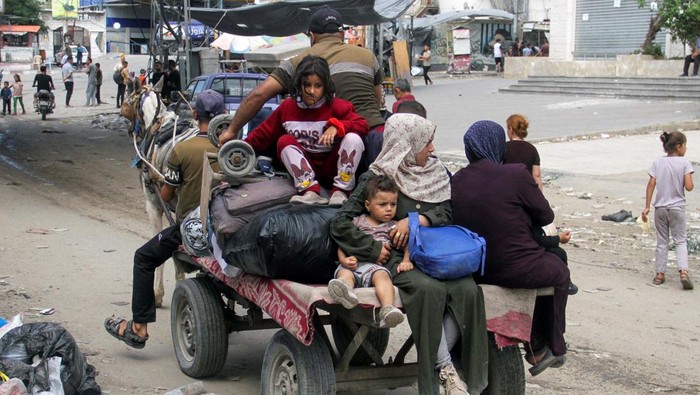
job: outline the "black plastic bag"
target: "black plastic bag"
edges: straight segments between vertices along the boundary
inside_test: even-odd
[[[94,367],[86,362],[86,358],[79,349],[74,339],[66,329],[56,323],[29,323],[13,329],[0,338],[0,371],[4,372],[8,377],[15,377],[21,379],[28,388],[37,387],[45,391],[49,389],[49,379],[46,363],[46,359],[57,356],[62,358],[61,367],[61,381],[66,395],[80,394],[84,395],[101,394],[101,390],[95,380],[96,372]],[[32,361],[36,357],[42,361],[36,366],[32,366]]]
[[[239,268],[248,273],[276,279],[286,279],[302,283],[311,284],[327,283],[332,277],[337,264],[337,248],[330,236],[330,222],[338,209],[334,208],[306,205],[290,205],[263,213],[253,219],[245,226],[233,234],[219,241],[224,257],[228,263]]]

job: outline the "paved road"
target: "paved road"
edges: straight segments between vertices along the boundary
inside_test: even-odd
[[[24,200],[14,193],[6,200],[22,207],[8,212],[30,212],[36,214],[4,228],[18,230],[17,240],[23,240],[25,229],[41,224],[73,229],[73,237],[82,242],[78,245],[63,243],[68,251],[61,255],[72,264],[55,277],[72,279],[75,273],[99,279],[90,283],[90,293],[80,293],[74,300],[98,294],[97,302],[89,304],[85,314],[99,317],[69,324],[90,343],[80,345],[99,353],[91,357],[105,373],[100,380],[106,380],[112,393],[118,393],[157,392],[193,381],[180,373],[172,353],[167,310],[159,311],[159,323],[154,326],[148,352],[136,353],[117,344],[103,333],[100,324],[105,311],[123,313],[129,309],[111,304],[128,300],[128,276],[124,264],[129,262],[134,247],[142,241],[137,234],[115,230],[110,224],[119,221],[86,221],[69,210],[47,206],[40,209],[34,198]],[[414,93],[426,105],[430,118],[439,125],[436,143],[438,150],[462,158],[462,135],[471,123],[480,119],[492,119],[503,123],[510,113],[521,112],[531,119],[531,140],[550,140],[554,138],[615,130],[650,128],[658,124],[690,121],[699,117],[698,104],[689,102],[650,102],[631,100],[580,98],[569,96],[495,94],[496,90],[513,82],[497,78],[468,78],[458,80],[436,78],[433,86],[416,85]],[[645,177],[641,172],[649,166],[653,157],[663,155],[656,133],[584,141],[550,142],[538,144],[545,172],[570,173],[586,187],[575,189],[600,195],[592,177],[576,177],[580,175],[615,175],[612,179],[634,197],[643,196]],[[207,381],[208,390],[218,393],[254,393],[258,390],[263,351],[273,331],[236,333],[230,337],[230,355],[222,375]],[[13,118],[42,125],[63,124],[66,119],[115,110],[113,95],[117,88],[108,76],[115,59],[99,59],[105,66],[105,96],[111,105],[88,109],[81,107],[67,109],[62,107],[63,89],[57,68],[53,74],[59,88],[57,113],[45,123],[38,121],[36,115]],[[66,140],[66,134],[39,135],[25,136],[54,156],[51,140]],[[700,161],[700,132],[688,132],[690,160]],[[126,144],[114,141],[114,155],[118,166],[125,166],[131,154]],[[78,75],[76,83],[74,104],[83,104],[86,76]],[[110,149],[106,142],[117,134],[94,131],[88,139],[102,142],[100,147]],[[365,392],[365,394],[416,394],[415,390],[401,389],[394,391]],[[66,320],[77,307],[65,303],[64,311],[56,315]],[[140,57],[133,56],[128,59],[136,70],[145,64]],[[66,297],[74,297],[75,288],[61,286]],[[174,287],[171,274],[166,276],[168,292]],[[35,256],[36,262],[50,259],[44,254]],[[110,183],[129,185],[124,177]],[[29,71],[24,79],[30,83],[34,73]],[[532,387],[528,393],[540,393],[539,387]],[[90,122],[85,122],[86,127],[78,132],[88,132]],[[399,343],[393,340],[390,347],[397,348]],[[95,256],[99,256],[99,266],[95,266]],[[91,147],[85,153],[99,152]],[[56,215],[50,222],[45,219],[50,215]],[[134,226],[145,227],[145,220]],[[9,183],[2,192],[9,193]],[[97,290],[101,285],[110,291]]]
[[[668,125],[674,123],[689,123],[687,129],[698,129],[700,114],[700,103],[689,101],[659,101],[549,95],[532,95],[499,93],[498,89],[516,82],[498,77],[467,77],[463,79],[435,78],[435,85],[425,87],[419,79],[414,79],[413,92],[417,99],[425,105],[430,119],[439,125],[435,143],[438,152],[455,154],[463,156],[462,136],[473,122],[484,119],[490,119],[505,125],[506,118],[515,112],[525,115],[530,119],[530,134],[527,139],[532,141],[615,131],[652,131],[660,129],[659,125]],[[390,94],[386,101],[389,109],[394,100]]]

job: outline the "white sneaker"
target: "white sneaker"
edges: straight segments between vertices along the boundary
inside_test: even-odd
[[[324,198],[317,193],[312,191],[308,191],[302,195],[295,195],[290,199],[290,203],[298,203],[312,205],[324,205],[328,204],[328,199]]]
[[[344,192],[337,190],[331,195],[328,205],[331,206],[339,207],[343,205],[347,200],[348,198],[347,196]]]
[[[402,312],[397,308],[393,306],[386,306],[379,309],[378,320],[379,327],[384,328],[391,328],[395,327],[400,324],[404,321],[404,316]]]
[[[339,279],[334,279],[329,282],[328,287],[328,291],[331,298],[338,303],[342,304],[346,309],[351,309],[359,304],[359,300],[355,294],[348,287],[346,283]]]
[[[445,395],[468,395],[468,391],[466,383],[463,382],[459,376],[458,373],[454,367],[455,366],[451,364],[446,367],[440,370],[439,375],[441,386],[445,388]]]

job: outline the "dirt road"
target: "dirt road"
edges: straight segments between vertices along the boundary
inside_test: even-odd
[[[102,328],[103,319],[112,314],[129,315],[132,252],[151,236],[135,171],[129,167],[134,150],[124,131],[91,126],[92,117],[74,108],[71,118],[55,116],[43,123],[34,115],[0,119],[0,196],[4,214],[0,218],[0,317],[24,312],[26,321],[56,321],[67,327],[99,372],[98,383],[110,394],[159,393],[195,381],[179,372],[170,341],[169,300],[174,284],[172,266],[166,267],[166,306],[158,311],[158,323],[149,327],[151,337],[145,350],[132,350],[110,337]],[[568,247],[572,277],[582,291],[569,299],[567,337],[571,349],[565,367],[550,370],[535,378],[528,376],[528,394],[634,394],[654,392],[700,394],[700,374],[697,369],[700,332],[699,291],[682,291],[672,266],[667,284],[652,287],[654,235],[642,233],[640,226],[601,221],[599,216],[627,209],[638,215],[644,201],[645,171],[600,176],[561,175],[550,178],[544,190],[557,214],[557,225],[572,230],[574,236]],[[267,342],[274,331],[230,335],[229,359],[220,376],[204,381],[208,390],[220,394],[259,394],[259,372]],[[699,199],[692,194],[688,198],[688,222],[696,236],[700,230]],[[38,316],[35,309],[50,307],[57,311],[53,316]],[[415,394],[411,389],[372,392],[378,394]],[[699,273],[698,255],[691,255],[691,271]],[[691,141],[689,151],[699,146]]]

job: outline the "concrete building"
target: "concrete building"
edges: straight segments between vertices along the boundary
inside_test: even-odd
[[[513,38],[536,45],[541,45],[546,39],[549,43],[549,59],[566,61],[581,60],[614,60],[617,56],[630,55],[640,50],[656,7],[656,0],[646,0],[642,7],[634,0],[435,0],[440,14],[496,9],[509,12],[517,17],[517,23],[483,17],[457,19],[433,27],[430,39],[438,69],[446,66],[453,47],[451,30],[459,27],[469,29],[471,33],[471,49],[473,58],[482,58],[487,65],[493,62],[490,47],[496,33],[506,36],[505,49],[509,47]],[[655,41],[667,58],[681,58],[690,50],[679,43],[673,42],[669,33],[663,31],[657,34]]]
[[[84,9],[78,10],[78,18],[74,20],[64,20],[54,19],[51,9],[44,9],[41,13],[41,18],[48,27],[48,32],[40,35],[39,44],[40,49],[45,51],[47,57],[54,58],[56,53],[60,51],[65,44],[84,45],[93,57],[100,56],[105,52],[106,42],[105,15],[104,11]]]

